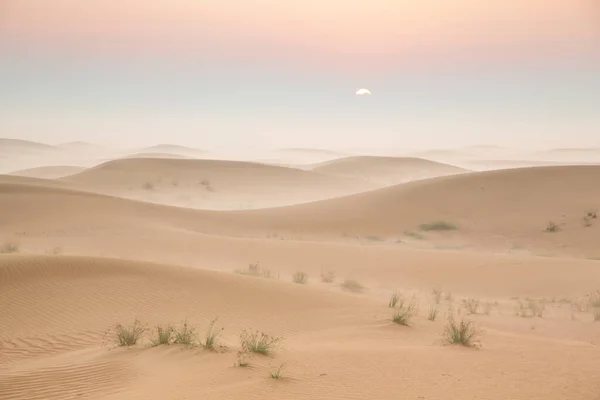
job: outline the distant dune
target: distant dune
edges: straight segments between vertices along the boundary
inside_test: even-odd
[[[192,159],[192,157],[189,157],[184,155],[169,153],[153,153],[149,152],[147,153],[136,153],[132,154],[122,157],[120,157],[120,159],[143,158],[157,158],[178,159]]]
[[[23,170],[15,171],[9,174],[11,175],[27,177],[46,179],[55,179],[64,177],[78,173],[83,171],[87,168],[76,166],[49,166],[45,167],[40,167]]]
[[[342,176],[372,181],[382,185],[392,185],[415,180],[468,172],[468,170],[445,164],[418,158],[398,157],[366,156],[354,156],[321,163],[313,166],[312,170],[318,172],[333,175]]]
[[[187,156],[192,157],[198,157],[207,153],[206,150],[184,146],[172,144],[159,144],[147,147],[131,151],[134,154],[140,153],[163,154],[170,154]]]
[[[368,182],[329,176],[315,172],[248,162],[212,160],[196,160],[153,158],[136,158],[110,161],[65,179],[89,190],[141,200],[173,205],[213,209],[242,209],[301,203],[339,196],[371,189],[376,186]]]
[[[0,138],[0,149],[4,151],[24,151],[35,150],[37,151],[42,150],[49,151],[56,150],[56,147],[46,144],[24,140],[16,139],[12,139]]]

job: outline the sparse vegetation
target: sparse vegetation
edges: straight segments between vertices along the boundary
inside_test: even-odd
[[[2,254],[6,254],[15,253],[19,252],[20,248],[18,244],[10,242],[3,243],[5,244],[0,245],[0,253]]]
[[[392,319],[394,323],[405,326],[409,326],[411,318],[417,314],[417,303],[412,303],[406,306],[403,303],[394,313]]]
[[[188,323],[186,319],[180,327],[174,330],[174,339],[173,344],[179,344],[187,346],[194,346],[196,343],[197,334],[195,328]]]
[[[491,315],[491,312],[493,308],[494,305],[495,304],[490,301],[486,301],[483,306],[484,310],[484,314],[488,316]]]
[[[600,308],[600,291],[596,291],[598,292],[591,293],[589,296],[589,306],[593,307],[594,308]]]
[[[436,320],[438,314],[438,310],[436,307],[432,307],[429,312],[428,316],[428,320],[433,322],[434,321]]]
[[[364,286],[359,282],[355,280],[351,279],[345,279],[343,283],[341,285],[342,288],[349,291],[357,293],[357,292],[361,292],[364,290]]]
[[[164,345],[170,345],[173,341],[173,336],[174,330],[173,326],[169,325],[162,326],[158,325],[153,332],[153,337],[150,344],[154,347]]]
[[[587,217],[591,219],[597,219],[597,211],[595,210],[588,210],[585,215],[585,217]]]
[[[435,303],[439,305],[441,301],[442,295],[443,292],[439,289],[435,288],[436,289],[433,289],[432,293],[434,297]]]
[[[368,241],[376,242],[380,242],[385,240],[379,237],[380,236],[373,235],[369,235],[364,238]]]
[[[143,335],[147,330],[147,327],[140,322],[137,318],[133,323],[127,326],[120,324],[115,325],[115,330],[116,340],[118,345],[123,347],[127,346],[132,346],[136,345]]]
[[[280,277],[270,270],[260,267],[258,262],[254,264],[250,263],[248,269],[236,269],[234,272],[238,274],[247,275],[266,278],[271,279],[277,279]]]
[[[477,340],[479,333],[475,328],[472,322],[467,320],[461,320],[458,324],[452,315],[449,317],[443,333],[444,341],[446,344],[459,345],[470,347],[474,346],[478,343]]]
[[[243,351],[247,353],[257,353],[261,354],[266,355],[270,354],[274,347],[278,345],[282,339],[282,338],[269,335],[263,332],[255,331],[250,331],[244,330],[240,335],[240,340],[241,346]]]
[[[297,284],[306,284],[308,281],[308,276],[305,272],[299,271],[295,273],[294,273],[292,277],[292,281]]]
[[[406,236],[411,237],[418,240],[424,240],[425,238],[426,237],[417,232],[411,231],[405,231],[404,234]]]
[[[470,299],[463,299],[463,304],[465,308],[469,314],[477,314],[478,312],[479,307],[480,303],[477,299],[472,298]]]
[[[250,358],[250,354],[242,350],[243,351],[238,351],[237,355],[237,359],[235,363],[234,362],[234,366],[243,367],[248,367],[250,364],[249,360]]]
[[[583,217],[583,225],[586,227],[591,227],[592,225],[592,219],[588,216],[587,215]]]
[[[556,232],[560,230],[560,229],[559,225],[552,221],[549,221],[547,226],[546,229],[547,232]]]
[[[438,221],[434,221],[429,223],[426,223],[419,225],[419,229],[423,231],[445,231],[456,230],[457,226],[455,224],[445,221],[440,221],[442,220]]]
[[[545,304],[539,301],[531,299],[528,299],[526,303],[521,301],[518,302],[518,306],[517,315],[524,318],[535,317],[543,318],[543,314],[545,310]]]
[[[395,308],[398,302],[399,298],[398,292],[396,291],[394,291],[391,296],[389,301],[388,306],[390,308]]]
[[[212,320],[206,333],[204,339],[201,344],[205,349],[210,350],[214,350],[217,344],[218,338],[223,330],[223,327],[219,330],[215,330],[215,325],[217,321],[217,317],[213,320]]]
[[[284,365],[282,362],[276,370],[270,370],[269,373],[271,378],[276,379],[282,379],[283,377]]]
[[[595,308],[593,311],[593,320],[597,322],[600,321],[600,308]]]
[[[145,182],[147,183],[144,183],[142,187],[143,187],[144,190],[154,190],[155,188],[155,187],[154,183],[150,182]]]
[[[333,271],[329,271],[325,272],[321,272],[321,281],[324,283],[331,283],[335,281],[336,275]]]

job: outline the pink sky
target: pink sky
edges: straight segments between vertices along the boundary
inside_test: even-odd
[[[299,2],[276,0],[173,0],[169,1],[129,0],[110,2],[99,0],[2,0],[0,26],[5,39],[24,48],[41,46],[77,52],[119,53],[128,52],[167,54],[183,56],[191,51],[206,51],[208,56],[226,52],[228,57],[244,56],[268,57],[271,52],[285,51],[298,60],[312,58],[312,63],[345,62],[358,57],[405,58],[425,57],[429,54],[451,59],[474,49],[484,57],[493,57],[500,52],[502,57],[527,57],[534,46],[537,56],[557,58],[594,51],[600,43],[600,7],[596,7],[593,0],[411,0],[304,0]]]

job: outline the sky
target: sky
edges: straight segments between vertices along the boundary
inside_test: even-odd
[[[210,149],[226,147],[245,148],[312,147],[325,148],[440,148],[487,144],[520,147],[600,147],[600,2],[593,0],[189,0],[0,0],[0,136],[51,143],[82,141],[120,147],[173,143]],[[373,96],[355,96],[358,88],[368,88]]]

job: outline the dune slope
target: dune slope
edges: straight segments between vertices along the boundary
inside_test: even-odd
[[[468,170],[450,165],[418,158],[400,157],[364,156],[354,156],[330,161],[315,165],[312,169],[314,171],[332,175],[343,176],[372,181],[384,185],[391,185],[416,180],[468,172]]]
[[[10,175],[28,177],[46,179],[55,179],[60,178],[79,173],[85,170],[87,168],[76,166],[46,166],[11,172]]]
[[[251,208],[300,203],[359,192],[373,187],[371,183],[344,178],[332,177],[314,172],[247,162],[212,160],[195,160],[143,158],[139,159],[122,159],[109,162],[64,179],[95,191],[159,203],[209,209]]]

